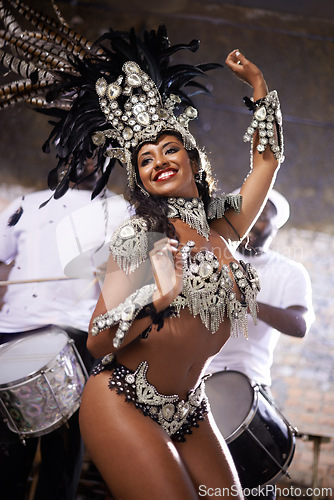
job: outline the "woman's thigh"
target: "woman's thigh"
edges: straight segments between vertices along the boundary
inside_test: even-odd
[[[241,487],[232,457],[225,442],[218,429],[210,412],[203,421],[199,422],[199,427],[193,429],[193,433],[186,438],[186,442],[182,443],[177,443],[176,447],[184,464],[185,465],[192,480],[199,497],[232,497],[236,499],[243,498]]]
[[[125,402],[124,398],[108,388],[109,373],[104,372],[88,380],[83,394],[80,412],[80,425],[82,436],[88,451],[92,459],[115,498],[125,500],[136,500],[152,498],[162,500],[193,500],[198,498],[191,480],[174,445],[160,426],[148,417],[143,415],[132,403]]]

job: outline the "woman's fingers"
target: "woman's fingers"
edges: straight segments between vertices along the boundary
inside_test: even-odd
[[[150,257],[153,269],[155,280],[160,293],[163,296],[168,294],[174,289],[177,282],[176,271],[175,273],[174,257],[178,250],[178,241],[168,238],[164,238],[155,243],[153,250],[150,253]]]
[[[165,238],[163,238],[154,244],[154,248],[153,249],[150,253],[151,261],[153,257],[153,259],[157,259],[168,256],[169,257],[177,252],[178,248],[178,241],[173,239]]]
[[[237,49],[235,49],[229,54],[228,55],[225,62],[230,67],[232,66],[234,69],[236,65],[243,65],[247,60],[245,56]]]
[[[254,89],[260,87],[265,87],[265,82],[262,74],[260,70],[256,65],[246,58],[244,54],[237,49],[236,49],[231,52],[228,55],[225,62],[226,64],[233,73],[244,82],[253,87]]]

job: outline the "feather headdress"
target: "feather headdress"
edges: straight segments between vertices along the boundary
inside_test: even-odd
[[[187,149],[198,148],[200,154],[201,168],[209,170],[210,166],[204,153],[200,151],[193,136],[188,129],[188,121],[198,116],[192,100],[194,93],[207,92],[207,88],[196,80],[220,65],[213,63],[195,65],[181,64],[170,65],[170,57],[178,51],[186,49],[195,52],[200,44],[196,39],[187,44],[170,45],[165,27],[161,26],[155,31],[145,31],[141,39],[132,28],[129,33],[110,30],[93,43],[71,29],[62,18],[56,5],[52,2],[57,16],[56,20],[32,9],[19,0],[0,1],[0,15],[3,25],[0,35],[0,62],[10,74],[19,75],[19,79],[0,87],[0,109],[23,103],[54,118],[50,123],[53,127],[49,137],[42,148],[49,153],[51,141],[55,145],[58,161],[57,165],[49,174],[48,183],[57,199],[67,191],[70,182],[79,183],[84,179],[86,158],[97,157],[98,178],[92,196],[96,196],[105,186],[116,161],[126,166],[129,185],[132,190],[136,183],[135,169],[131,162],[131,153],[134,147],[147,140],[153,141],[161,131],[168,130],[179,132]],[[32,31],[22,28],[17,20],[18,14],[34,27]]]

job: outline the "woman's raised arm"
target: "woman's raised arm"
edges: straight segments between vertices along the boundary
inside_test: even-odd
[[[282,143],[280,148],[278,143],[279,139],[276,128],[281,126],[279,104],[276,92],[268,93],[268,87],[260,69],[237,50],[233,50],[226,58],[226,64],[240,80],[252,87],[253,91],[253,99],[248,101],[248,105],[253,109],[254,115],[250,125],[245,135],[246,139],[252,141],[251,156],[251,169],[241,188],[242,202],[241,212],[237,213],[230,209],[224,214],[228,221],[224,218],[213,221],[210,225],[224,236],[233,241],[243,238],[255,222],[267,198],[268,193],[274,182],[279,165],[282,160]]]

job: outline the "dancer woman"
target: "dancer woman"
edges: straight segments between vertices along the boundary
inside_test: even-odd
[[[278,162],[270,148],[260,153],[256,148],[258,141],[254,141],[253,169],[242,187],[242,206],[237,197],[210,197],[207,173],[194,149],[186,150],[186,140],[179,132],[166,126],[157,137],[139,144],[132,156],[136,183],[133,193],[137,215],[121,226],[112,238],[108,272],[91,324],[88,348],[96,358],[105,357],[89,380],[85,388],[80,411],[81,431],[90,455],[116,498],[142,498],[191,499],[228,488],[230,496],[237,495],[239,483],[225,444],[214,423],[205,396],[202,376],[208,361],[219,351],[231,334],[245,333],[247,307],[256,316],[255,298],[259,286],[255,270],[234,260],[229,243],[239,242],[251,227],[265,200],[276,173]],[[236,75],[253,87],[255,102],[267,95],[266,84],[260,70],[236,50],[227,55],[226,63]],[[157,240],[149,253],[150,238]]]

